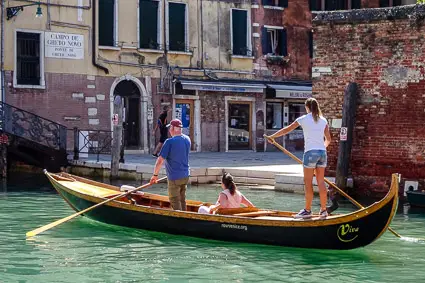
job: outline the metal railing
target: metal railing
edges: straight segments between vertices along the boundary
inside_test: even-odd
[[[65,126],[22,109],[13,106],[3,102],[0,102],[0,130],[5,132],[57,150],[61,150],[66,151],[67,129]]]
[[[74,153],[73,160],[79,160],[81,154],[86,154],[88,157],[88,154],[95,154],[98,163],[100,159],[100,154],[111,154],[112,144],[112,131],[104,130],[90,130],[78,129],[76,126],[74,129],[70,129],[73,133],[73,155]]]

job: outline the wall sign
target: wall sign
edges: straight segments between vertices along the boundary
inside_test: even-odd
[[[340,141],[347,141],[347,127],[341,127],[340,134]]]
[[[60,33],[52,32],[45,32],[45,57],[67,59],[84,59],[84,36],[77,34]]]

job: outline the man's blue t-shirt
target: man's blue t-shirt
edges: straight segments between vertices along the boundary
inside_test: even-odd
[[[165,159],[165,165],[168,179],[172,181],[184,178],[189,177],[190,172],[189,161],[189,155],[191,144],[190,138],[183,134],[182,135],[173,137],[166,140],[160,152],[160,156]]]

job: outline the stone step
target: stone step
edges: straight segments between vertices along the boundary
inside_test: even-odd
[[[249,184],[268,185],[275,185],[275,180],[273,179],[258,178],[248,177],[241,177],[235,176],[233,180],[237,183]]]

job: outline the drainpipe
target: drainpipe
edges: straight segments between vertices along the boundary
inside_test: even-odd
[[[4,19],[5,17],[4,13],[5,5],[5,0],[2,0],[1,5],[1,42],[0,53],[1,53],[0,57],[1,63],[0,62],[1,78],[1,83],[0,81],[1,87],[1,98],[0,98],[2,102],[5,102],[5,81],[4,62],[4,27],[5,23]]]
[[[96,14],[96,8],[97,0],[93,0],[92,7],[92,24],[93,28],[92,33],[92,64],[96,67],[102,70],[107,74],[109,74],[109,70],[105,67],[97,63],[97,55],[96,36],[96,21],[97,23]]]

